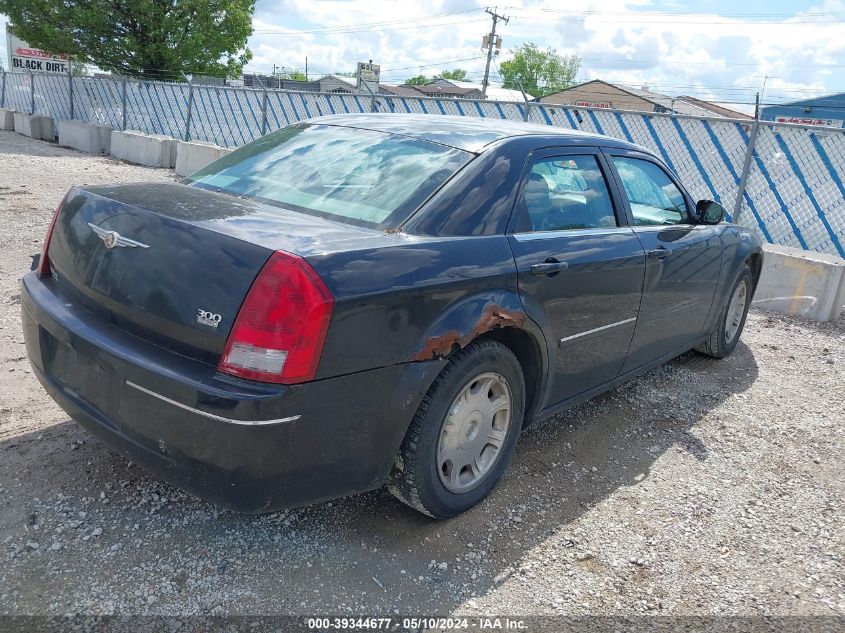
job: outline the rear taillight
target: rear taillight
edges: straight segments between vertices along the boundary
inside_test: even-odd
[[[321,356],[334,303],[331,293],[319,276],[303,258],[278,250],[268,260],[253,283],[233,325],[218,369],[223,372],[254,380],[290,384],[313,380]]]
[[[51,275],[52,271],[48,253],[51,239],[58,216],[67,199],[69,191],[62,199],[55,211],[50,224],[46,235],[44,241],[37,271],[38,277],[43,277]]]

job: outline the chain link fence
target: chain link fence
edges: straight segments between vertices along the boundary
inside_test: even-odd
[[[158,82],[21,73],[0,73],[0,107],[50,116],[58,121],[72,119],[105,125],[120,130],[130,129],[188,140],[208,141],[226,147],[238,147],[267,133],[308,118],[332,114],[373,112],[463,116],[523,121],[607,135],[645,146],[665,161],[680,177],[695,198],[712,198],[725,206],[734,220],[757,231],[764,241],[845,257],[845,130],[780,124],[758,121],[566,107],[548,104],[423,97],[302,92]]]

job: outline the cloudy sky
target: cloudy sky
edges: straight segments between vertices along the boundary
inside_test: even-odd
[[[640,86],[671,95],[685,94],[739,105],[752,103],[765,81],[764,102],[780,102],[845,90],[845,0],[758,0],[705,0],[695,3],[656,0],[583,0],[579,3],[539,0],[507,0],[497,11],[511,18],[498,29],[505,43],[499,61],[509,58],[511,50],[529,41],[583,58],[578,80],[602,79]],[[257,0],[253,34],[248,43],[255,55],[248,69],[268,73],[276,66],[303,69],[307,56],[309,75],[354,70],[355,62],[371,59],[381,64],[383,83],[401,83],[408,77],[456,67],[467,69],[470,80],[481,81],[484,66],[481,39],[491,26],[481,0],[366,0]],[[498,79],[497,65],[492,66],[492,80]],[[0,33],[6,20],[0,17]]]

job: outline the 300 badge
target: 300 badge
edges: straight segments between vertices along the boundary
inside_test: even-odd
[[[221,314],[216,314],[202,309],[198,309],[197,314],[197,322],[204,325],[217,328],[222,318]]]

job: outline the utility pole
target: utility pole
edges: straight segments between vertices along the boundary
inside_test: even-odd
[[[494,48],[500,48],[501,42],[496,40],[496,31],[497,21],[502,20],[506,25],[510,19],[496,13],[496,9],[487,8],[486,12],[492,16],[493,23],[491,33],[485,38],[487,49],[487,57],[485,71],[482,86],[482,98],[486,98],[486,93],[489,82],[489,77],[490,65]]]

